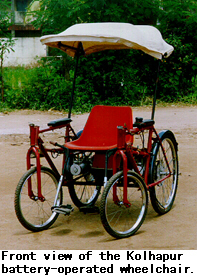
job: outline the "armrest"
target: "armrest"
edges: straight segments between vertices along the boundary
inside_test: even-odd
[[[61,118],[63,119],[59,119],[49,122],[47,125],[51,127],[57,127],[62,125],[66,125],[72,121],[70,118]]]

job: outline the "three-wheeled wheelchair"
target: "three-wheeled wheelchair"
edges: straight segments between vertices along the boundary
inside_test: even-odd
[[[49,122],[47,129],[42,129],[30,123],[30,147],[27,154],[27,170],[18,183],[15,194],[15,209],[18,219],[25,228],[32,231],[40,231],[49,228],[56,220],[59,214],[69,215],[73,210],[73,206],[63,203],[63,186],[67,186],[74,205],[84,212],[93,211],[99,211],[102,223],[106,231],[115,238],[122,238],[131,236],[140,228],[146,216],[148,204],[148,190],[152,206],[158,214],[165,214],[171,209],[175,198],[178,184],[178,146],[174,134],[169,130],[164,130],[158,134],[154,127],[154,117],[156,102],[157,77],[151,120],[138,117],[133,120],[132,108],[128,106],[104,106],[100,105],[93,107],[82,132],[75,133],[71,125],[71,111],[73,103],[75,83],[79,55],[87,55],[92,53],[109,49],[138,49],[160,60],[164,57],[168,57],[173,51],[173,47],[165,42],[157,29],[150,26],[136,26],[124,23],[84,23],[74,25],[58,35],[51,35],[42,37],[41,42],[51,47],[55,47],[60,49],[76,59],[76,68],[70,107],[68,117]],[[53,148],[46,148],[40,134],[65,127],[65,140],[63,144],[52,142]],[[49,154],[62,154],[63,158],[62,172],[59,172]],[[40,160],[41,156],[45,158],[50,168],[41,165]],[[140,146],[135,146],[134,141],[137,136],[140,140]],[[32,167],[32,155],[36,160],[36,164]],[[101,193],[99,207],[95,203]]]

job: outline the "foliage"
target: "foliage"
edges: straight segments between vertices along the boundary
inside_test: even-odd
[[[10,68],[5,68],[5,95],[6,103],[9,108],[18,108],[47,110],[49,109],[68,110],[70,102],[74,72],[71,69],[69,81],[65,79],[65,72],[61,70],[63,61],[63,59],[58,60],[52,57],[49,59],[43,59],[41,62],[39,67],[31,68],[18,67]],[[102,76],[92,76],[92,80],[87,84],[83,83],[80,73],[77,79],[77,87],[75,93],[74,110],[83,112],[88,111],[92,108],[93,105],[100,104],[111,104],[115,105],[124,104],[132,105],[141,104],[137,92],[136,94],[137,89],[141,89],[135,81],[133,84],[133,90],[125,85],[124,81],[129,77],[125,75],[125,80],[119,78],[118,72],[110,72],[108,78],[114,79],[114,87],[108,90],[106,86],[109,85],[106,79],[104,86]],[[94,82],[93,83],[94,78],[101,81],[96,85],[99,92],[95,92],[96,88],[93,88]],[[122,87],[122,94],[119,93],[119,87]],[[119,69],[123,69],[122,64]],[[81,61],[82,64],[85,61]]]
[[[152,24],[156,23],[159,7],[160,0],[128,0],[121,2],[121,4],[119,0],[111,0],[109,1],[103,0],[42,0],[39,11],[35,12],[37,18],[34,22],[35,27],[42,27],[43,34],[59,33],[59,32],[63,31],[70,26],[77,23],[92,22],[105,22],[109,21],[118,22],[127,22],[135,24],[152,23]]]
[[[63,60],[52,59],[45,59],[41,60],[39,67],[31,68],[18,67],[16,68],[7,68],[5,71],[5,81],[6,85],[5,94],[6,102],[10,108],[14,108],[39,109],[43,110],[50,109],[56,109],[60,110],[67,109],[69,103],[72,86],[72,81],[66,81],[61,69]]]
[[[10,8],[11,2],[11,0],[0,0],[0,7],[1,11],[4,11]]]
[[[144,84],[140,80],[141,78],[138,74],[139,71],[135,64],[133,60],[133,53],[129,51],[106,51],[101,53],[97,53],[87,58],[81,58],[78,77],[76,90],[77,94],[76,100],[83,101],[84,99],[84,103],[93,105],[101,103],[103,104],[120,105],[139,105],[147,99],[145,94],[146,88]],[[121,58],[124,53],[125,62],[123,62]],[[141,57],[141,52],[137,54]],[[81,98],[78,98],[78,95],[81,95]]]
[[[41,27],[43,34],[59,33],[75,23],[112,21],[117,22],[128,22],[134,24],[147,24],[156,26],[161,32],[165,40],[174,46],[174,53],[167,59],[163,59],[160,66],[160,78],[158,94],[159,99],[169,102],[183,100],[197,103],[196,83],[197,67],[197,33],[196,29],[197,17],[197,2],[190,0],[176,0],[172,1],[166,0],[126,0],[121,2],[117,0],[42,0],[40,10],[35,13],[36,19],[33,24],[37,27]],[[122,51],[108,51],[80,58],[80,61],[76,87],[74,106],[74,110],[86,111],[96,104],[127,105],[139,105],[147,102],[153,93],[157,70],[157,61],[142,52],[120,50]],[[20,86],[14,86],[10,82],[8,77],[6,80],[6,98],[10,107],[16,107],[43,109],[68,109],[74,73],[74,61],[62,52],[51,49],[51,55],[62,56],[62,60],[41,61],[39,68],[27,69],[28,77],[22,78]]]
[[[15,43],[13,39],[12,38],[11,33],[8,32],[8,28],[10,25],[10,15],[7,11],[8,7],[9,7],[10,1],[0,1],[0,10],[1,8],[0,15],[0,76],[1,94],[1,98],[3,103],[4,101],[4,87],[3,68],[3,64],[5,56],[5,54],[11,52],[9,51],[14,51],[13,48],[13,47]]]
[[[169,62],[164,60],[161,67],[160,90],[160,97],[169,100],[177,99],[181,99],[188,95],[195,92],[195,78],[197,74],[197,33],[196,29],[197,19],[197,5],[196,1],[189,1],[191,0],[182,1],[178,0],[172,1],[165,0],[167,1],[163,1],[163,10],[160,19],[160,23],[159,27],[166,41],[174,46],[174,51],[173,55],[169,58]]]
[[[158,1],[142,0],[137,1],[129,0],[121,2],[117,0],[96,0],[92,1],[88,0],[63,0],[42,0],[41,10],[37,15],[37,19],[34,24],[41,26],[44,34],[53,33],[58,33],[64,30],[71,25],[76,23],[109,21],[126,22],[134,24],[149,24],[154,25],[159,28],[162,33],[165,40],[174,46],[175,50],[171,57],[161,63],[159,92],[158,97],[164,100],[171,101],[182,99],[184,95],[192,93],[195,88],[194,80],[197,73],[197,45],[196,41],[197,37],[196,27],[197,15],[197,6],[196,2],[189,0],[184,1],[180,0],[171,1],[167,0]],[[79,90],[87,95],[87,102],[91,101],[95,102],[97,97],[102,101],[107,101],[107,98],[118,102],[122,100],[128,102],[125,97],[127,93],[131,103],[140,100],[142,101],[153,93],[156,67],[153,60],[146,55],[132,52],[128,54],[124,51],[117,52],[104,54],[97,54],[96,58],[92,57],[84,58],[82,62],[83,70],[79,71],[81,78],[78,79],[79,83]],[[136,80],[142,84],[141,87],[136,86]],[[137,98],[135,95],[137,89],[138,91]],[[133,75],[137,76],[135,81]],[[131,76],[129,80],[128,76]]]
[[[7,31],[10,24],[9,20],[10,16],[10,13],[8,11],[11,5],[11,1],[7,0],[0,0],[0,37],[6,37],[10,34]]]
[[[147,91],[144,80],[141,86],[137,82],[140,78],[136,77],[139,72],[141,77],[145,75],[141,66],[141,54],[137,54],[140,58],[140,66],[136,66],[136,63],[131,62],[136,54],[128,51],[108,51],[95,54],[86,58],[81,58],[80,68],[78,74],[75,101],[81,103],[88,107],[96,103],[126,104],[127,103],[133,105],[139,104],[146,98],[145,93]],[[103,22],[108,21],[129,22],[135,24],[140,24],[155,23],[159,8],[159,1],[142,0],[136,1],[132,0],[128,1],[120,2],[116,0],[107,1],[103,0],[93,0],[95,1],[86,0],[82,1],[78,0],[67,1],[57,0],[42,0],[41,5],[41,10],[37,12],[37,19],[34,23],[36,27],[42,26],[43,34],[58,33],[64,30],[71,25],[76,23],[91,22]],[[68,72],[72,72],[73,68],[68,66]],[[73,67],[73,62],[69,64]],[[63,52],[59,52],[63,55]]]

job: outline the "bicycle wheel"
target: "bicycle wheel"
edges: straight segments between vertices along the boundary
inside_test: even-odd
[[[110,178],[105,188],[101,199],[100,210],[100,214],[102,223],[106,231],[112,236],[116,238],[125,238],[135,234],[142,224],[145,218],[147,212],[148,202],[148,195],[146,186],[142,178],[136,173],[132,171],[128,171],[127,176],[128,183],[127,194],[127,198],[130,204],[127,208],[124,204],[123,197],[123,171],[119,171],[114,175]],[[117,193],[118,201],[114,201],[114,196],[113,189],[117,185]]]
[[[78,207],[90,206],[94,205],[97,200],[100,193],[101,187],[101,183],[98,181],[102,178],[99,177],[99,180],[94,175],[91,170],[93,158],[94,158],[94,153],[90,152],[88,152],[80,153],[80,152],[75,154],[73,159],[73,163],[70,168],[71,168],[71,173],[73,173],[72,180],[69,185],[68,187],[70,196],[74,204]],[[73,171],[72,167],[74,167]]]
[[[98,198],[100,193],[101,187],[102,186],[97,185],[97,182],[94,177],[91,173],[87,173],[89,174],[81,175],[80,178],[75,181],[75,179],[73,179],[73,181],[68,187],[70,196],[73,202],[77,207],[81,207],[94,205]]]
[[[171,172],[171,176],[149,190],[150,192],[150,197],[152,205],[155,211],[160,214],[164,214],[168,212],[172,207],[176,194],[178,183],[178,164],[177,147],[177,143],[172,132],[166,131],[161,137],[162,144],[165,150],[165,154],[167,158]],[[162,148],[160,144],[156,144],[155,148],[153,150],[153,156],[151,172],[151,183],[157,182],[169,174],[169,171]]]
[[[37,196],[38,195],[37,188],[37,169],[38,168],[34,167],[30,169],[23,175],[18,184],[15,193],[15,211],[19,221],[25,228],[31,231],[41,231],[46,229],[50,227],[54,223],[57,218],[59,214],[51,211],[51,207],[53,206],[55,198],[58,182],[58,180],[54,172],[48,168],[44,167],[41,167],[41,176],[42,194],[45,198],[43,202],[40,201]],[[33,199],[29,197],[28,192],[28,181],[31,177],[31,182],[32,186],[31,188],[34,196]],[[61,189],[58,197],[57,204],[59,206],[62,202],[62,189]]]

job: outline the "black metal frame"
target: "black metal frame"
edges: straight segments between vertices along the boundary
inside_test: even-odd
[[[156,81],[154,94],[153,98],[153,102],[152,113],[151,119],[154,120],[155,110],[156,106],[157,92],[158,85],[159,79],[160,65],[161,62],[159,58],[158,62],[157,75]]]

